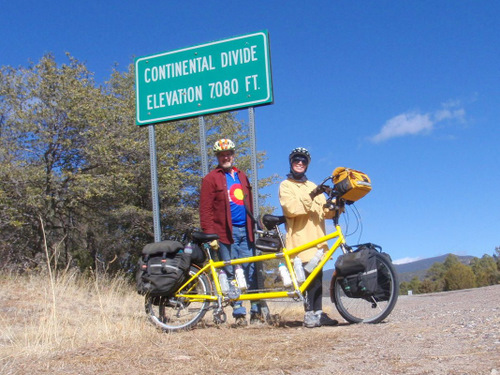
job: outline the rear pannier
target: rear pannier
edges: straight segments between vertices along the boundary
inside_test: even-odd
[[[190,267],[191,260],[191,256],[183,252],[183,245],[177,241],[163,241],[161,242],[148,244],[143,248],[141,258],[139,259],[136,277],[137,290],[139,294],[155,297],[168,297],[174,293],[185,281]]]

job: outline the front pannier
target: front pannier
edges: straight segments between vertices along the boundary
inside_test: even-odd
[[[138,263],[138,269],[136,275],[137,290],[139,294],[155,297],[168,297],[178,289],[185,280],[189,270],[191,261],[191,256],[183,252],[183,246],[180,242],[174,241],[164,241],[156,243],[148,244],[143,248],[141,257]]]
[[[355,202],[363,197],[371,191],[371,180],[365,173],[352,169],[341,167],[337,167],[334,171],[332,175],[335,186],[335,190],[340,193],[340,197],[344,199],[349,203]]]
[[[377,301],[386,301],[390,296],[391,279],[387,269],[377,259],[378,256],[386,257],[391,262],[390,255],[377,251],[377,246],[369,243],[367,244],[358,245],[357,250],[340,256],[335,263],[336,276],[346,296],[353,298],[363,298],[371,302],[373,297]]]

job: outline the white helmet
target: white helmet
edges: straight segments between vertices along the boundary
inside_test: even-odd
[[[215,142],[215,143],[213,147],[213,150],[215,154],[225,151],[234,151],[235,149],[235,144],[229,139],[220,139]]]

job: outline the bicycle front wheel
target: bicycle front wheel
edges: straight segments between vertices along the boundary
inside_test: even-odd
[[[399,285],[396,271],[390,260],[381,254],[376,254],[378,281],[381,288],[384,292],[360,298],[354,298],[350,297],[345,294],[341,284],[341,279],[334,276],[331,281],[330,290],[330,296],[338,311],[341,316],[350,323],[378,323],[385,319],[392,311],[396,304],[399,293]]]
[[[171,297],[154,297],[146,296],[145,303],[145,308],[151,322],[166,332],[189,329],[196,325],[204,316],[210,305],[209,300]],[[184,288],[180,293],[186,295],[207,295],[211,294],[211,284],[209,279],[206,274],[201,274]],[[191,266],[189,273],[189,277],[193,276],[198,272],[198,268]]]

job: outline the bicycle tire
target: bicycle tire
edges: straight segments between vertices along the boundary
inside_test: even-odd
[[[378,272],[385,272],[389,277],[386,282],[391,284],[386,286],[389,293],[387,297],[380,300],[374,296],[367,298],[353,298],[349,297],[345,294],[339,281],[335,276],[331,279],[330,292],[331,300],[335,305],[340,315],[349,323],[368,323],[375,324],[381,322],[391,313],[395,306],[399,295],[399,283],[397,273],[390,260],[381,254],[376,254]]]
[[[156,326],[166,332],[171,332],[181,330],[187,330],[193,328],[204,316],[208,309],[210,304],[210,300],[189,301],[185,298],[169,297],[154,297],[146,296],[145,301],[145,308],[151,322]],[[204,295],[211,294],[212,289],[210,280],[204,272],[179,292],[185,294],[195,294]],[[194,276],[199,270],[196,266],[191,266],[189,273],[189,277]]]

